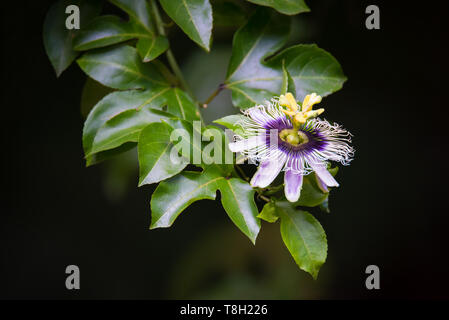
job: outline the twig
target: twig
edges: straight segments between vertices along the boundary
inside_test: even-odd
[[[207,108],[208,104],[213,101],[214,98],[226,87],[223,83],[218,86],[218,87],[209,97],[205,102],[201,104],[202,109],[203,108]]]
[[[258,197],[267,202],[271,202],[271,199],[260,194],[258,194]]]

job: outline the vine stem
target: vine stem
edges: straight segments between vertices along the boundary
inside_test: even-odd
[[[221,83],[218,87],[209,97],[203,104],[201,104],[202,109],[203,108],[207,108],[208,104],[213,101],[216,96],[225,88],[225,84]]]
[[[169,64],[172,70],[175,74],[184,90],[195,100],[196,99],[192,91],[185,80],[181,70],[173,54],[172,50],[169,47],[166,52],[166,56]],[[151,3],[152,9],[154,16],[158,33],[163,36],[167,36],[164,28],[164,23],[161,18],[158,7],[156,1],[152,0]]]

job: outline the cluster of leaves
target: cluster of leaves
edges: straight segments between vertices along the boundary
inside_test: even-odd
[[[199,104],[190,92],[173,55],[160,13],[160,6],[169,18],[192,40],[206,51],[210,51],[214,17],[224,16],[228,19],[240,19],[237,1],[229,0],[196,0],[160,0],[159,4],[154,0],[109,0],[129,16],[127,21],[113,15],[100,15],[102,2],[94,0],[60,0],[49,9],[44,25],[44,42],[47,54],[58,76],[75,60],[88,77],[86,88],[95,91],[101,98],[90,111],[84,124],[83,143],[87,167],[137,146],[140,170],[139,185],[159,183],[151,199],[152,228],[169,227],[183,210],[199,199],[214,199],[220,190],[222,206],[234,224],[254,243],[261,227],[261,219],[273,223],[280,219],[282,238],[300,268],[308,272],[315,278],[327,255],[327,242],[323,228],[312,214],[296,208],[320,206],[327,211],[328,192],[320,190],[313,174],[305,177],[301,197],[297,203],[288,203],[282,195],[282,185],[261,190],[252,188],[245,177],[236,170],[237,164],[198,163],[199,171],[189,171],[185,168],[192,159],[175,164],[170,161],[171,149],[181,152],[182,148],[170,141],[170,134],[174,129],[183,128],[193,136],[213,127],[223,133],[223,148],[228,148],[222,127],[214,125],[195,128],[191,122],[201,119]],[[300,44],[284,49],[290,30],[290,15],[310,11],[303,0],[247,0],[256,5],[245,22],[234,35],[232,53],[226,77],[220,88],[232,90],[232,102],[235,107],[245,109],[288,90],[300,100],[307,94],[313,92],[325,96],[341,88],[346,79],[338,63],[333,56],[315,45]],[[66,15],[65,8],[71,3],[79,6],[81,14],[81,30],[68,30],[65,26]],[[231,115],[214,122],[237,131],[238,115]],[[260,213],[255,201],[255,193],[267,202]],[[168,66],[159,57],[165,53]],[[191,148],[204,148],[193,144]]]

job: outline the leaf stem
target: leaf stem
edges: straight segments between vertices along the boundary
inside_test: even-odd
[[[262,199],[267,202],[271,202],[271,199],[260,194],[258,194],[258,197]]]
[[[225,84],[221,83],[218,87],[209,97],[203,104],[201,104],[202,109],[203,108],[207,108],[209,103],[212,102],[215,97],[225,88]]]
[[[166,56],[169,64],[172,70],[177,77],[181,85],[186,92],[195,100],[196,99],[192,91],[185,80],[181,70],[175,58],[171,49],[169,48],[166,52]],[[156,1],[152,0],[151,3],[152,9],[154,16],[157,29],[159,34],[166,37],[164,26],[165,25],[161,18],[158,7]]]

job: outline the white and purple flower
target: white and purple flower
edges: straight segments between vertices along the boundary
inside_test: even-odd
[[[335,161],[347,166],[354,155],[354,150],[349,144],[351,140],[351,134],[339,125],[330,123],[317,117],[325,109],[312,110],[313,105],[321,101],[321,97],[315,94],[307,95],[304,100],[302,106],[298,105],[292,94],[288,93],[272,100],[264,105],[259,105],[246,110],[240,125],[242,129],[234,138],[234,142],[229,144],[231,151],[244,153],[250,160],[259,162],[259,168],[251,180],[251,186],[265,188],[272,182],[281,171],[285,171],[284,180],[284,188],[286,199],[294,203],[299,199],[304,176],[314,171],[320,188],[327,192],[327,187],[335,187],[340,186],[327,169],[328,161]]]

